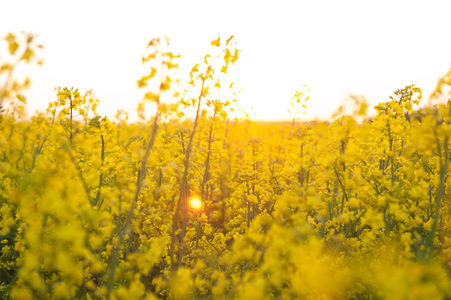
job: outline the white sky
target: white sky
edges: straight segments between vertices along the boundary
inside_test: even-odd
[[[221,35],[224,39],[233,34],[242,51],[231,75],[242,90],[237,103],[250,113],[249,107],[255,107],[250,116],[256,119],[291,119],[287,111],[292,95],[302,84],[307,84],[311,90],[306,118],[328,118],[348,93],[364,94],[372,105],[385,101],[396,90],[415,83],[428,96],[435,86],[437,79],[448,71],[451,63],[451,1],[258,1],[93,1],[9,1],[0,2],[0,37],[9,32],[30,31],[40,35],[38,40],[46,48],[40,53],[44,60],[44,67],[27,67],[26,72],[31,75],[32,87],[24,93],[28,99],[30,112],[44,109],[55,97],[54,86],[76,87],[82,92],[92,88],[101,102],[97,113],[112,117],[118,109],[127,109],[132,120],[136,120],[136,109],[140,94],[136,87],[136,81],[143,73],[141,58],[150,39],[162,35],[170,36],[174,52],[182,55],[181,67],[187,77],[191,68],[210,48],[210,41]]]

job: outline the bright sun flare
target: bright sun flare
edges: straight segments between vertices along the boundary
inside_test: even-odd
[[[190,199],[189,203],[192,208],[196,209],[200,209],[202,207],[202,203],[200,199],[196,197],[194,197]]]

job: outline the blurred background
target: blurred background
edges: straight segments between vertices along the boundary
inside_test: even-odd
[[[151,37],[170,36],[172,51],[181,55],[179,76],[182,82],[186,81],[192,66],[210,50],[210,41],[220,36],[225,39],[233,34],[241,52],[237,64],[229,69],[230,78],[241,91],[238,95],[238,105],[250,114],[251,119],[278,121],[292,119],[287,110],[293,94],[305,84],[311,89],[307,112],[300,120],[329,119],[335,110],[349,94],[364,95],[371,106],[386,100],[396,90],[414,83],[424,91],[424,105],[440,77],[450,70],[451,48],[449,13],[451,9],[451,1],[228,1],[224,2],[202,1],[28,1],[18,0],[1,2],[0,37],[9,33],[32,32],[39,35],[37,41],[45,46],[39,54],[44,60],[44,66],[20,66],[16,77],[30,75],[33,84],[24,93],[28,100],[28,114],[45,109],[48,103],[56,99],[54,88],[58,86],[78,88],[81,94],[92,88],[100,102],[98,113],[112,117],[119,108],[128,111],[131,121],[137,121],[136,107],[142,92],[137,89],[136,80],[146,73],[140,60]],[[1,43],[0,56],[1,62],[7,59],[6,43]]]

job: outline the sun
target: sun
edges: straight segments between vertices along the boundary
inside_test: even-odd
[[[191,199],[190,197],[189,204],[192,208],[196,209],[196,210],[201,208],[202,206],[202,201],[197,197],[192,197]]]

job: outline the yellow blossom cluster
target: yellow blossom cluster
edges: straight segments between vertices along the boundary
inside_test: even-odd
[[[451,187],[448,180],[450,169],[451,102],[422,109],[417,108],[422,96],[420,88],[408,86],[377,106],[375,118],[357,122],[355,116],[341,116],[331,123],[298,124],[296,118],[304,93],[297,92],[294,98],[295,116],[291,124],[257,124],[249,120],[229,119],[229,112],[237,108],[236,99],[211,99],[215,91],[228,86],[232,96],[233,84],[224,84],[228,68],[238,59],[239,53],[232,36],[225,41],[219,39],[212,42],[213,52],[203,57],[190,73],[190,90],[181,94],[174,92],[177,81],[172,74],[179,57],[168,50],[168,39],[152,39],[143,61],[150,71],[137,82],[139,88],[158,87],[146,91],[138,109],[142,120],[134,124],[127,123],[128,114],[119,110],[114,121],[96,114],[97,100],[92,90],[83,94],[76,89],[56,88],[56,101],[50,103],[46,111],[23,120],[24,97],[12,97],[19,87],[1,92],[2,100],[10,102],[0,114],[0,299],[377,299],[451,299]],[[6,39],[13,55],[20,46],[13,35]],[[146,102],[156,104],[155,116],[146,118]],[[178,103],[166,104],[160,100],[167,93],[178,99]],[[195,110],[195,120],[182,119],[187,109]]]

